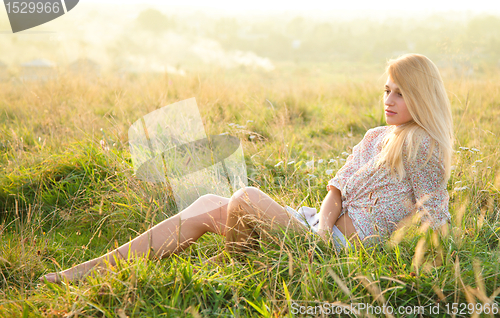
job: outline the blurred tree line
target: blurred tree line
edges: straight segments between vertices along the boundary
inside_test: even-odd
[[[382,23],[368,20],[354,20],[346,22],[316,22],[300,17],[293,18],[285,26],[269,21],[247,27],[238,23],[236,19],[220,19],[211,35],[218,40],[228,49],[238,49],[251,50],[260,55],[278,59],[324,62],[332,62],[338,59],[371,62],[383,60],[389,56],[405,52],[424,52],[435,57],[453,54],[467,57],[472,60],[480,60],[490,63],[500,63],[500,16],[477,16],[466,22],[448,21],[433,16],[421,21],[407,21],[391,19]]]
[[[422,52],[435,59],[448,59],[451,55],[461,62],[491,64],[500,65],[500,17],[491,15],[477,15],[465,21],[448,19],[436,14],[423,19],[387,19],[384,23],[365,19],[357,19],[339,22],[335,21],[325,22],[299,16],[285,21],[270,18],[254,22],[241,21],[234,17],[219,18],[214,21],[204,21],[202,30],[193,27],[192,31],[217,40],[227,49],[249,50],[259,55],[282,61],[331,62],[342,60],[369,62],[379,62],[393,56],[407,52]]]
[[[109,26],[102,38],[86,32],[101,28],[102,21],[112,21],[118,17],[89,14],[94,20],[86,20],[85,29],[75,23],[71,36],[63,37],[66,44],[77,41],[73,46],[79,48],[77,53],[101,51],[98,57],[109,56],[110,63],[118,67],[141,69],[144,64],[169,64],[182,67],[188,66],[198,57],[191,47],[202,39],[214,40],[217,44],[204,44],[203,48],[208,56],[210,50],[229,51],[237,50],[253,52],[261,57],[268,57],[274,62],[319,63],[341,63],[345,62],[382,64],[388,59],[409,52],[415,52],[427,55],[441,67],[459,68],[461,73],[471,73],[475,71],[494,71],[500,67],[500,16],[484,14],[466,18],[443,14],[429,15],[423,18],[390,18],[376,20],[372,17],[339,20],[334,18],[329,20],[302,16],[216,16],[199,10],[179,16],[171,12],[149,8],[139,12],[135,11],[131,23],[114,29]],[[0,60],[9,66],[34,58],[61,59],[59,52],[50,53],[62,40],[53,40],[47,36],[30,37],[21,35],[0,37],[0,45],[3,49]],[[9,28],[7,19],[0,22],[4,29]],[[71,29],[66,21],[64,27]]]
[[[420,52],[438,60],[449,60],[452,55],[457,62],[500,66],[500,17],[491,15],[477,15],[467,20],[449,19],[439,14],[422,18],[403,19],[399,18],[390,18],[383,22],[366,19],[355,19],[348,21],[317,21],[311,18],[297,16],[287,20],[282,18],[241,19],[236,17],[225,17],[213,18],[201,15],[194,19],[185,19],[176,22],[175,17],[168,17],[154,9],[148,9],[138,15],[137,26],[157,33],[169,30],[175,30],[215,39],[227,50],[240,50],[251,51],[261,56],[268,57],[275,61],[318,62],[352,61],[370,63],[376,63],[406,52]]]

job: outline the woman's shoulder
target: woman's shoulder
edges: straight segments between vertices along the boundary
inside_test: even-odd
[[[394,126],[390,125],[385,125],[387,126],[380,126],[373,128],[369,129],[367,132],[375,133],[379,133],[384,132],[389,130]]]
[[[368,137],[372,139],[376,137],[381,135],[385,135],[385,133],[390,131],[392,129],[392,125],[388,125],[390,126],[381,126],[369,129],[366,133],[365,136],[366,139]]]
[[[374,145],[376,144],[391,130],[392,126],[380,126],[378,127],[372,128],[367,131],[359,144],[362,145]]]

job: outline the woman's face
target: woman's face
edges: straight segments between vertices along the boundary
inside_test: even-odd
[[[385,107],[385,113],[386,123],[389,125],[401,125],[413,120],[408,110],[404,99],[397,85],[396,85],[389,76],[385,85],[384,103]]]

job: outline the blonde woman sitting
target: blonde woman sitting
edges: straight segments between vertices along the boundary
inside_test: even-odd
[[[129,257],[166,257],[184,250],[207,232],[215,233],[226,236],[226,249],[230,252],[247,250],[258,225],[267,224],[270,229],[290,227],[298,231],[312,230],[325,240],[331,237],[337,246],[352,248],[356,244],[369,245],[387,239],[398,227],[401,222],[415,213],[421,214],[421,219],[435,229],[442,228],[450,219],[448,208],[449,196],[445,187],[450,176],[453,139],[451,107],[439,71],[433,62],[423,55],[407,54],[389,62],[386,71],[388,77],[384,89],[384,111],[387,125],[368,130],[361,142],[356,145],[344,165],[327,185],[328,192],[321,205],[319,213],[313,208],[303,207],[296,211],[287,206],[283,207],[258,188],[250,187],[239,189],[229,198],[213,195],[204,195],[180,213],[160,223],[136,238],[107,254],[60,272],[48,274],[41,278],[51,282],[80,279],[107,263],[115,266],[115,260]]]

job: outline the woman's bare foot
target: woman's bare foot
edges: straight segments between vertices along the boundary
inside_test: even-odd
[[[75,266],[69,269],[59,272],[49,273],[41,277],[40,276],[40,281],[44,282],[46,281],[52,283],[59,283],[63,281],[75,281],[83,278],[89,275],[95,270],[103,269],[103,261],[100,259],[94,259]]]
[[[49,273],[39,278],[40,281],[43,282],[48,281],[46,282],[53,283],[59,283],[63,281],[64,280],[69,280],[61,273],[63,272],[56,272],[52,273]]]

